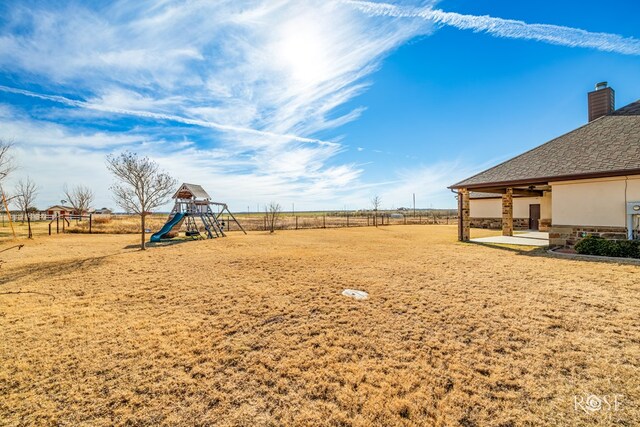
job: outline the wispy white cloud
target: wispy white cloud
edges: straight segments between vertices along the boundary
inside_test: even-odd
[[[16,141],[17,159],[21,167],[10,179],[10,183],[27,173],[36,181],[42,190],[38,199],[39,206],[51,205],[58,202],[63,184],[81,182],[92,187],[97,193],[97,205],[113,206],[108,189],[111,179],[104,166],[105,152],[128,149],[153,158],[179,180],[197,182],[203,185],[219,200],[228,201],[236,210],[257,203],[264,204],[271,200],[295,200],[301,208],[307,200],[309,208],[335,203],[336,197],[348,197],[362,171],[358,166],[350,164],[326,166],[327,162],[341,150],[342,146],[301,143],[288,145],[286,151],[275,145],[258,149],[226,145],[207,148],[188,139],[178,140],[167,138],[162,128],[157,129],[141,128],[139,132],[108,132],[87,128],[71,127],[33,118],[9,106],[0,104],[0,128],[3,136]]]
[[[421,18],[437,24],[450,26],[464,30],[472,30],[476,32],[484,32],[498,37],[520,39],[525,39],[572,47],[590,48],[603,51],[614,52],[629,55],[640,55],[640,40],[615,34],[586,31],[582,29],[563,26],[544,24],[531,24],[523,21],[486,16],[467,15],[435,9],[430,6],[420,8],[398,6],[387,3],[379,3],[366,1],[348,0],[344,4],[348,4],[369,15],[402,18]]]
[[[159,113],[141,110],[134,110],[110,105],[109,99],[101,99],[100,102],[91,102],[75,100],[61,96],[44,94],[0,85],[0,91],[28,96],[58,103],[68,106],[104,112],[138,117],[148,119],[160,120],[176,122],[184,124],[209,128],[222,131],[250,134],[272,138],[303,142],[317,143],[323,145],[335,145],[335,143],[289,134],[279,134],[271,132],[236,126],[222,124],[204,120],[192,119],[170,114]]]
[[[144,142],[148,137],[144,134],[138,134],[134,132],[122,133],[115,133],[91,129],[86,130],[78,129],[71,129],[65,126],[47,121],[34,120],[22,113],[6,105],[0,104],[0,127],[2,131],[2,136],[8,140],[15,140],[18,146],[41,147],[74,147],[97,151],[104,150],[110,150],[130,146]]]

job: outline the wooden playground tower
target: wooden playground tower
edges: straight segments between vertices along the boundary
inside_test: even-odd
[[[220,216],[226,211],[229,221],[235,222],[242,231],[247,234],[241,225],[230,211],[225,203],[213,202],[208,194],[200,185],[183,183],[173,196],[175,203],[167,221],[161,230],[152,235],[150,241],[156,242],[169,238],[171,234],[177,233],[184,223],[186,230],[186,235],[195,238],[210,238],[225,237],[225,223]],[[216,207],[217,212],[211,208]]]

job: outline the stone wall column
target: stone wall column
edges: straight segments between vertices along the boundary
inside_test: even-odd
[[[471,223],[470,212],[470,195],[468,189],[461,189],[458,191],[459,203],[459,241],[470,241],[470,227]]]
[[[513,188],[507,188],[505,192],[502,196],[502,236],[513,236]]]

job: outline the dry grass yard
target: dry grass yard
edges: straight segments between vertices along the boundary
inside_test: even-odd
[[[457,243],[455,226],[401,226],[380,228],[284,231],[271,235],[258,232],[211,241],[196,241],[136,251],[137,235],[69,235],[39,237],[22,248],[0,254],[5,262],[0,269],[0,425],[70,425],[363,426],[631,426],[640,425],[640,266],[553,258],[538,250],[520,250]],[[617,396],[619,406],[592,411],[576,408],[575,395]],[[370,300],[358,301],[339,295],[344,288],[369,291]]]

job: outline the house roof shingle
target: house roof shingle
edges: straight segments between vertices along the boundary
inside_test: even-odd
[[[626,171],[640,171],[640,100],[639,100],[598,119],[509,160],[453,185],[449,188],[476,188],[503,183],[546,181],[568,177],[584,176],[600,174],[622,175]]]

